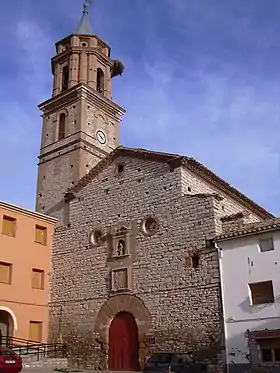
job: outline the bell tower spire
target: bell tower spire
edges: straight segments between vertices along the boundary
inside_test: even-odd
[[[92,28],[90,24],[89,15],[89,6],[91,5],[92,1],[93,0],[85,0],[83,7],[83,14],[79,25],[77,29],[76,34],[84,35],[89,34],[87,35],[92,35],[93,33]]]
[[[61,223],[63,220],[64,196],[68,188],[72,186],[104,157],[119,145],[119,124],[125,111],[112,100],[112,78],[122,74],[124,67],[120,61],[111,59],[111,48],[98,36],[93,33],[89,19],[89,8],[91,1],[86,0],[84,4],[83,13],[80,23],[76,31],[56,43],[56,53],[51,62],[53,77],[53,92],[51,98],[39,105],[42,112],[43,121],[40,153],[39,157],[36,206],[36,210],[59,218]]]

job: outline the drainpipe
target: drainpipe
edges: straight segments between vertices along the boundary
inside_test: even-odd
[[[223,259],[222,247],[221,249],[215,241],[215,248],[216,248],[218,252],[219,264],[220,284],[221,293],[222,311],[223,328],[224,336],[225,348],[226,362],[225,360],[226,366],[226,372],[229,373],[228,354],[227,335],[227,329],[224,314],[225,307],[223,293],[224,295],[223,276],[222,257]]]

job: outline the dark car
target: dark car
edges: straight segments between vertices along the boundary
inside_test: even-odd
[[[202,373],[206,372],[206,367],[203,363],[199,363],[195,360],[191,354],[177,353],[155,353],[148,358],[145,363],[144,372],[147,373],[158,373],[162,372],[175,373]]]
[[[22,368],[22,361],[21,357],[16,354],[15,352],[10,349],[6,347],[0,347],[0,372],[3,373],[17,373],[21,372]]]

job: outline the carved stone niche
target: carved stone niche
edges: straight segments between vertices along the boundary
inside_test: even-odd
[[[130,254],[130,239],[129,231],[127,228],[122,226],[114,232],[114,234],[112,237],[112,257],[115,258],[120,258],[131,255]]]
[[[122,268],[118,268],[112,269],[111,274],[111,291],[117,292],[131,290],[131,271],[130,267],[124,267]]]

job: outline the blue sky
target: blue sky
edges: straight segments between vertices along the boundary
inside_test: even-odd
[[[91,20],[94,31],[112,46],[112,58],[122,59],[126,68],[124,75],[113,80],[113,99],[127,110],[121,128],[121,143],[125,145],[179,153],[194,157],[276,215],[280,215],[280,149],[279,145],[280,127],[280,0],[96,0],[91,9]],[[40,143],[41,119],[37,105],[51,96],[52,80],[49,60],[54,53],[54,43],[73,31],[79,23],[83,0],[36,1],[32,0],[0,0],[0,31],[2,35],[0,54],[0,110],[1,114],[0,129],[0,199],[30,208],[34,208],[37,172],[37,157]]]

